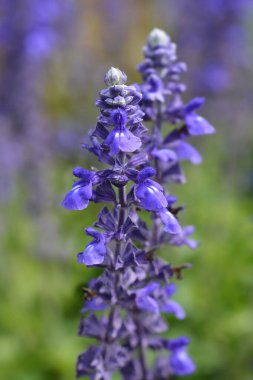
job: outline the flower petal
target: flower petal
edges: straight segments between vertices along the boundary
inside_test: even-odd
[[[138,290],[136,294],[136,299],[135,301],[138,308],[145,311],[154,313],[159,314],[159,307],[157,303],[153,298],[148,295],[152,293],[159,288],[159,283],[153,282],[152,282],[143,288]]]
[[[116,127],[113,131],[110,132],[105,141],[105,145],[106,144],[110,146],[110,153],[111,155],[115,155],[119,153],[119,151],[126,152],[133,152],[140,148],[141,144],[141,142],[140,138],[136,136],[126,128],[125,127],[119,128]]]
[[[202,162],[202,158],[198,151],[193,147],[189,144],[185,142],[180,142],[180,143],[176,145],[173,148],[179,160],[187,160],[196,165],[200,164]]]
[[[156,173],[156,170],[152,167],[148,166],[141,170],[138,174],[138,181],[139,183],[143,183],[146,179],[153,177]]]
[[[168,296],[169,297],[171,297],[176,291],[176,285],[173,283],[169,283],[171,284],[167,284],[165,287],[166,293]]]
[[[175,152],[173,150],[169,149],[154,149],[151,154],[154,158],[155,157],[164,162],[168,162],[175,161],[177,160],[177,156]]]
[[[165,227],[165,231],[170,233],[171,234],[177,234],[181,233],[182,229],[178,221],[173,214],[166,209],[163,209],[160,213],[161,220]]]
[[[159,307],[156,301],[152,298],[143,294],[138,294],[135,301],[138,308],[145,311],[157,314],[159,314]]]
[[[198,242],[195,240],[187,238],[187,236],[191,235],[194,231],[194,226],[188,226],[184,228],[183,228],[181,232],[178,234],[172,237],[170,241],[170,244],[180,247],[180,246],[185,245],[189,246],[189,248],[194,249],[198,246]]]
[[[83,253],[82,258],[83,262],[86,266],[90,266],[99,264],[103,263],[105,254],[106,252],[106,248],[104,244],[103,243],[99,243],[97,244],[92,242],[87,245],[85,250]]]
[[[202,106],[205,102],[205,98],[201,97],[195,97],[197,98],[193,98],[187,105],[186,104],[183,110],[184,113],[187,114],[191,113]]]
[[[183,348],[172,351],[170,358],[170,364],[175,374],[180,376],[184,376],[192,374],[195,371],[196,367],[194,363],[184,348]]]
[[[81,311],[84,312],[82,313],[89,311],[98,311],[105,310],[107,308],[107,304],[105,303],[101,297],[96,297],[89,301],[86,301],[84,306]]]
[[[201,116],[194,113],[190,113],[186,115],[185,120],[186,125],[189,133],[191,135],[200,135],[211,134],[215,133],[215,130],[213,126],[205,119]]]
[[[178,320],[179,318],[180,320],[185,318],[185,312],[182,307],[178,303],[173,300],[170,300],[164,304],[161,309],[164,312],[170,314],[174,314]]]
[[[73,175],[79,178],[81,178],[87,180],[87,182],[91,181],[92,177],[96,174],[95,173],[85,169],[81,167],[77,167],[73,169]]]
[[[63,201],[62,204],[63,207],[70,210],[82,210],[86,208],[89,202],[89,200],[92,196],[92,183],[83,180],[79,180],[81,181],[78,181],[74,184],[72,189],[68,192]]]
[[[160,185],[158,184],[157,183],[158,187],[157,189],[156,182],[148,180],[146,180],[144,184],[139,184],[136,188],[136,195],[141,204],[141,205],[145,210],[150,211],[160,211],[165,207],[166,207],[168,203],[166,198],[162,191],[160,189]]]

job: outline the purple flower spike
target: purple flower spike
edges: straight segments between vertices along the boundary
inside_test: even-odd
[[[125,152],[133,152],[140,148],[141,144],[140,138],[136,136],[126,128],[127,116],[126,112],[121,109],[117,109],[113,115],[113,119],[115,123],[115,127],[113,131],[109,133],[109,134],[105,140],[105,144],[110,145],[110,155],[117,155],[120,151]]]
[[[163,185],[173,182],[183,183],[184,177],[180,161],[187,160],[195,164],[201,163],[201,155],[185,140],[191,135],[212,133],[214,127],[194,112],[203,104],[203,98],[196,98],[185,105],[180,97],[186,86],[178,82],[181,74],[186,70],[185,63],[177,62],[176,47],[166,33],[155,28],[149,36],[144,50],[145,60],[139,67],[144,83],[140,85],[126,86],[127,76],[117,68],[112,68],[105,74],[105,83],[108,87],[102,90],[96,104],[100,111],[95,129],[90,135],[91,145],[83,145],[106,166],[100,170],[90,171],[80,167],[75,168],[73,173],[78,180],[62,202],[65,208],[76,210],[86,208],[90,199],[97,204],[106,202],[107,206],[102,205],[94,227],[86,228],[86,233],[93,239],[77,257],[78,261],[88,267],[99,266],[102,272],[83,289],[85,301],[82,312],[86,313],[82,319],[79,329],[79,336],[96,339],[96,344],[79,356],[77,363],[77,376],[108,380],[118,376],[125,380],[150,379],[169,379],[175,375],[184,376],[191,374],[196,367],[184,348],[190,342],[185,336],[170,341],[160,336],[168,330],[164,314],[173,314],[178,320],[186,317],[183,308],[171,298],[177,287],[171,280],[174,275],[177,279],[189,265],[174,266],[159,258],[159,249],[165,244],[180,246],[184,244],[194,249],[196,242],[188,238],[193,231],[192,225],[182,229],[178,219],[183,206],[175,206],[177,198],[168,194]],[[163,129],[163,122],[170,123],[173,130],[166,137]],[[143,119],[154,123],[150,133],[142,123]],[[146,354],[153,350],[154,362],[147,361]],[[141,219],[150,211],[151,222],[147,223]]]
[[[143,81],[138,88],[142,93],[141,107],[145,114],[143,119],[152,122],[152,134],[148,142],[150,150],[149,153],[155,160],[155,166],[157,170],[157,176],[162,184],[175,182],[180,183],[184,183],[184,178],[179,161],[187,160],[196,165],[201,163],[202,159],[199,153],[192,147],[184,141],[190,136],[210,134],[215,132],[213,126],[205,119],[194,112],[204,104],[204,98],[198,97],[191,100],[188,104],[184,104],[181,95],[186,89],[186,86],[180,82],[180,77],[187,69],[186,63],[177,61],[176,46],[165,32],[159,29],[154,29],[148,37],[147,44],[144,48],[144,62],[139,65],[138,69],[142,76]],[[174,129],[165,137],[162,131],[163,122],[169,122]]]

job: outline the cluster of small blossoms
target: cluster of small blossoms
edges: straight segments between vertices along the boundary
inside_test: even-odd
[[[94,380],[109,380],[117,371],[123,380],[165,380],[174,376],[187,376],[195,370],[195,365],[186,350],[189,340],[184,336],[172,339],[160,335],[169,330],[164,318],[171,313],[176,319],[182,319],[186,316],[183,308],[171,298],[177,289],[173,278],[179,276],[183,267],[174,267],[157,256],[157,249],[166,244],[179,246],[185,243],[194,249],[196,242],[187,238],[193,231],[193,227],[189,226],[184,229],[179,225],[178,214],[181,208],[173,206],[177,199],[166,192],[162,184],[173,181],[179,170],[179,161],[193,155],[200,157],[196,151],[183,140],[191,134],[213,133],[213,127],[194,112],[200,102],[195,100],[184,107],[179,96],[183,85],[177,85],[176,80],[184,65],[175,63],[175,48],[165,33],[155,29],[148,38],[148,46],[145,50],[146,59],[141,68],[145,82],[139,86],[126,86],[126,74],[113,67],[105,75],[106,89],[102,90],[96,104],[100,111],[96,127],[90,136],[91,144],[84,146],[97,157],[107,168],[100,170],[87,170],[78,166],[72,172],[77,179],[63,201],[63,207],[72,210],[84,210],[91,201],[111,204],[102,208],[93,227],[86,228],[86,234],[92,237],[92,241],[77,256],[78,262],[87,266],[103,268],[102,274],[88,284],[85,290],[86,301],[82,310],[84,314],[79,327],[79,335],[93,338],[97,341],[78,357],[77,366],[77,377],[88,376]],[[184,120],[184,124],[163,140],[161,132],[162,121],[167,121],[175,123]],[[143,119],[153,120],[154,125],[152,134],[143,126]],[[150,228],[143,219],[148,211],[153,222]],[[152,362],[147,362],[147,352],[152,352]]]
[[[147,121],[151,121],[153,125],[152,132],[148,137],[146,144],[146,150],[148,151],[150,159],[154,161],[154,165],[157,171],[156,175],[160,183],[169,183],[173,182],[182,183],[186,181],[180,165],[180,161],[187,160],[194,164],[200,164],[202,159],[198,151],[186,141],[189,137],[215,133],[214,127],[205,119],[196,113],[196,110],[202,106],[204,102],[204,98],[195,98],[185,105],[181,96],[186,89],[186,86],[180,82],[180,74],[184,73],[187,68],[185,63],[177,61],[176,46],[165,32],[159,29],[154,29],[150,34],[147,40],[147,44],[144,48],[145,61],[137,67],[143,78],[143,83],[137,87],[143,95],[141,106]],[[168,123],[174,128],[165,137],[162,128],[164,123]]]

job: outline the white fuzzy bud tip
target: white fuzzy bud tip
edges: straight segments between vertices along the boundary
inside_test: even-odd
[[[153,48],[157,46],[166,46],[170,42],[170,38],[168,34],[162,30],[157,28],[154,28],[150,33],[147,39],[147,42],[150,47]]]
[[[119,69],[117,68],[111,67],[105,75],[104,80],[105,84],[108,86],[122,85],[126,83],[127,79],[127,78],[126,74]]]

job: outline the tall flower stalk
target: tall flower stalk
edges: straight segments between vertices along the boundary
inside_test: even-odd
[[[186,72],[187,68],[186,63],[177,61],[176,46],[165,32],[159,29],[154,29],[150,34],[147,40],[147,45],[143,48],[145,58],[144,62],[139,65],[138,69],[142,76],[143,82],[138,87],[143,96],[141,103],[141,107],[144,113],[146,121],[151,122],[152,126],[152,132],[146,141],[146,149],[157,170],[156,174],[160,183],[169,183],[173,182],[182,183],[186,181],[180,165],[181,160],[187,160],[196,165],[201,163],[202,159],[199,153],[186,141],[189,137],[215,133],[214,128],[208,121],[196,113],[196,110],[202,106],[204,102],[204,98],[196,97],[185,105],[182,99],[182,94],[186,91],[186,86],[180,82],[180,77],[182,73]],[[169,124],[172,130],[166,135],[164,135],[163,127]]]
[[[182,229],[178,220],[179,207],[174,207],[175,198],[164,190],[163,184],[175,181],[179,182],[183,179],[179,164],[181,159],[189,159],[195,163],[199,163],[200,157],[196,150],[184,141],[189,135],[211,133],[215,130],[207,121],[196,114],[194,110],[202,104],[202,100],[196,99],[184,106],[180,96],[184,86],[177,82],[179,74],[186,68],[184,64],[176,63],[175,46],[164,32],[155,29],[150,34],[145,52],[145,61],[139,68],[143,76],[143,83],[139,86],[135,85],[131,86],[126,85],[126,75],[118,69],[112,68],[104,75],[107,88],[102,90],[96,104],[100,111],[96,127],[90,136],[91,143],[84,146],[106,166],[103,170],[87,170],[79,166],[72,171],[77,179],[63,201],[63,207],[72,210],[85,210],[90,201],[109,204],[102,208],[93,227],[87,227],[85,231],[92,239],[81,253],[77,255],[78,262],[89,267],[98,267],[103,269],[102,275],[90,281],[85,290],[86,300],[82,310],[84,314],[79,327],[79,335],[94,338],[96,342],[77,358],[77,377],[88,376],[92,379],[111,379],[114,372],[119,372],[124,380],[149,380],[168,379],[175,375],[182,376],[191,374],[196,368],[186,350],[189,340],[184,336],[173,339],[163,336],[168,329],[164,316],[172,313],[177,320],[186,317],[183,308],[172,299],[176,289],[173,279],[180,275],[181,267],[174,267],[160,258],[157,254],[159,248],[168,244],[179,246],[185,243],[194,249],[196,242],[188,238],[194,229],[190,226]],[[167,136],[163,138],[162,129],[164,121],[176,124],[181,123],[180,127],[175,129]],[[150,134],[143,124],[143,119],[152,120],[153,128]],[[147,222],[147,214],[151,215],[151,223]]]

